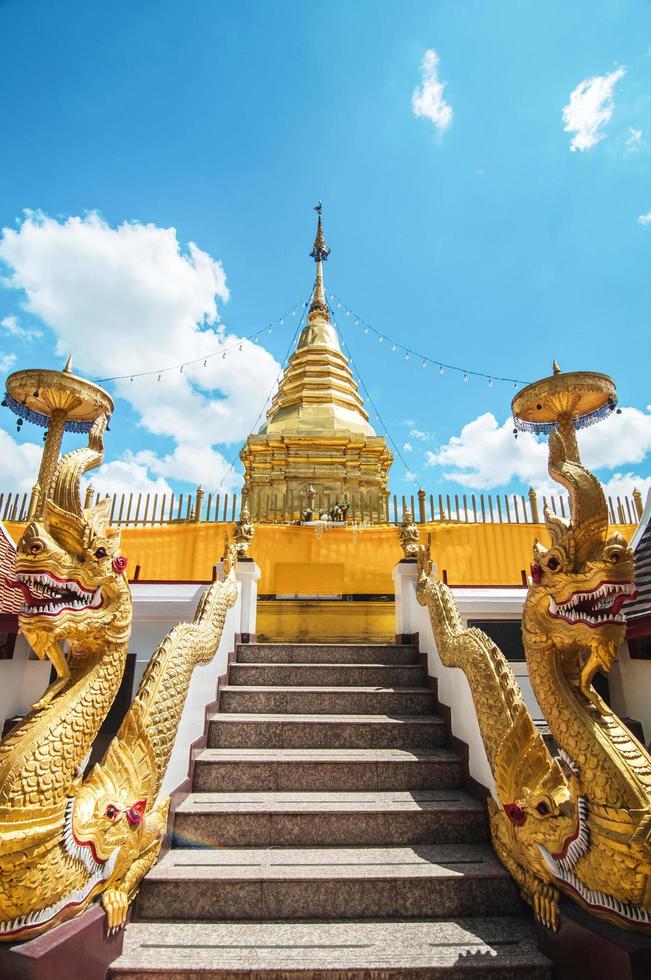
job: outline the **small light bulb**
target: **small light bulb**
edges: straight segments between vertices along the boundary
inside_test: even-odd
[[[207,365],[207,360],[204,360],[203,365],[204,369]]]
[[[270,324],[267,329],[267,333],[270,334],[271,334],[272,330],[272,326]]]
[[[379,343],[382,343],[384,339],[384,338],[381,334],[379,337]]]
[[[225,351],[222,355],[222,359],[225,359],[226,357],[226,353]]]
[[[439,368],[439,373],[440,375],[444,375],[445,371],[443,366],[441,365]]]
[[[427,362],[428,361],[424,360],[422,362],[422,367],[425,368],[427,367]]]
[[[243,348],[243,346],[241,343],[239,346],[239,351],[241,352]]]
[[[493,379],[491,378],[489,378],[488,383],[488,387],[491,388],[493,387]]]
[[[279,322],[281,324],[279,325],[284,325],[284,320],[282,317]]]
[[[367,334],[368,334],[369,330],[368,326],[365,326],[364,333]]]
[[[408,350],[405,354],[405,360],[409,360],[410,356],[410,352],[409,354]]]
[[[160,382],[161,380],[161,374],[158,374],[157,381]]]
[[[359,326],[359,319],[356,318],[355,321],[355,325],[358,326]]]
[[[467,373],[464,373],[464,377],[463,378],[464,382],[468,382],[469,378]]]
[[[348,309],[346,309],[346,316],[350,316],[350,310]]]
[[[292,316],[295,316],[296,314],[296,309],[293,309],[292,312]]]
[[[183,367],[185,366],[181,365],[180,369],[180,373],[183,373]]]
[[[393,344],[391,349],[393,353],[394,352],[396,351],[396,346],[397,345]]]

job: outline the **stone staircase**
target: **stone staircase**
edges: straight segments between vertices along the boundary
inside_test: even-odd
[[[122,955],[111,967],[110,978],[184,980],[196,977],[331,978],[378,980],[389,977],[550,979],[550,965],[535,946],[531,921],[524,913],[515,887],[489,847],[484,805],[462,789],[462,762],[449,746],[445,722],[439,717],[415,648],[407,645],[264,644],[239,645],[220,699],[219,712],[210,718],[208,744],[195,761],[192,791],[175,812],[173,846],[143,882]]]

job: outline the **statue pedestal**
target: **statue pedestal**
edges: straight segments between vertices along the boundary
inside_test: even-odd
[[[560,912],[561,925],[558,932],[554,933],[537,923],[536,931],[539,948],[554,962],[554,980],[647,980],[651,975],[651,936],[627,931],[591,916],[568,899],[562,897]]]
[[[251,557],[238,558],[236,569],[236,579],[240,587],[240,621],[238,631],[241,643],[255,642],[256,630],[257,592],[257,583],[261,575],[261,570]],[[219,575],[223,577],[224,573],[223,561],[219,561],[216,566]]]
[[[239,559],[237,564],[236,575],[238,581],[241,585],[241,606],[240,633],[241,643],[254,642],[256,634],[257,590],[257,584],[262,572],[253,559]]]
[[[106,933],[106,917],[103,909],[95,903],[79,917],[60,925],[41,936],[23,943],[5,947],[0,944],[0,976],[5,980],[105,980],[109,965],[123,952],[124,929],[109,937]]]
[[[395,589],[396,635],[399,639],[404,639],[419,631],[417,626],[419,605],[416,596],[416,590],[419,573],[417,559],[404,558],[394,568],[392,573]]]

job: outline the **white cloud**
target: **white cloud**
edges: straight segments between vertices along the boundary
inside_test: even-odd
[[[472,488],[483,489],[507,484],[514,478],[528,484],[546,474],[546,448],[531,433],[520,433],[518,439],[514,440],[512,419],[508,419],[500,426],[493,413],[486,413],[464,425],[459,436],[454,436],[437,450],[426,452],[426,465],[447,468],[443,474],[444,478]]]
[[[43,447],[34,443],[17,443],[8,432],[0,429],[0,459],[2,463],[0,470],[0,491],[5,494],[10,492],[29,493],[36,481]]]
[[[635,152],[639,150],[642,144],[642,130],[629,127],[629,135],[626,140],[626,147],[631,152]]]
[[[146,493],[162,495],[170,494],[173,490],[164,478],[152,476],[145,463],[138,462],[132,455],[127,453],[125,458],[113,460],[104,464],[96,470],[89,472],[88,478],[84,483],[84,490],[90,483],[102,496],[106,494],[141,493]]]
[[[429,49],[425,52],[421,65],[422,82],[414,91],[412,95],[412,107],[414,114],[418,117],[423,116],[431,120],[441,134],[450,126],[453,116],[453,111],[450,105],[445,101],[444,94],[446,83],[438,80],[438,68],[439,58],[437,52],[433,49]]]
[[[538,487],[548,485],[546,441],[540,440],[531,433],[521,432],[514,439],[512,418],[507,418],[501,426],[492,413],[485,413],[463,427],[459,436],[454,436],[436,451],[426,452],[426,465],[444,467],[443,478],[474,489],[485,489],[504,486],[515,480]],[[578,437],[583,462],[592,470],[618,469],[643,462],[651,449],[651,405],[644,411],[631,407],[623,408],[620,414],[614,413],[600,423],[579,432]]]
[[[242,484],[241,476],[233,471],[228,460],[219,452],[208,445],[194,445],[183,443],[176,447],[174,451],[162,457],[158,457],[149,450],[142,450],[133,455],[133,461],[138,464],[144,464],[152,474],[178,481],[188,482],[196,486],[203,485],[205,489],[217,487],[228,492]]]
[[[430,433],[413,428],[409,432],[409,436],[415,439],[426,441],[430,438]]]
[[[42,336],[42,332],[36,329],[22,326],[15,315],[10,315],[3,318],[0,322],[0,327],[10,335],[20,340],[27,342]]]
[[[413,451],[413,446],[410,442],[405,442],[403,446],[403,450],[407,452],[409,452]]]
[[[10,353],[6,354],[0,354],[0,373],[4,373],[10,370],[14,365],[17,359],[15,353]]]
[[[114,383],[114,393],[128,400],[139,414],[139,424],[151,433],[172,438],[177,446],[165,459],[124,457],[125,468],[103,469],[93,482],[123,476],[156,481],[159,477],[203,483],[208,491],[224,476],[224,457],[209,447],[217,443],[237,444],[249,434],[261,407],[261,401],[274,386],[280,367],[268,350],[228,332],[219,321],[217,302],[229,298],[223,266],[191,242],[184,253],[173,229],[127,222],[114,229],[96,214],[59,221],[39,213],[28,213],[17,229],[4,228],[0,244],[0,258],[11,270],[4,284],[24,292],[27,312],[39,317],[53,330],[62,359],[72,352],[76,370],[95,377],[130,376]],[[139,379],[135,375],[199,358],[199,363],[178,370]],[[147,476],[132,467],[143,466]],[[224,359],[220,354],[235,347]]]
[[[626,509],[626,505],[622,502],[624,497],[632,498],[633,490],[638,489],[642,496],[642,502],[645,503],[647,495],[651,489],[651,477],[645,477],[633,472],[616,472],[608,479],[602,482],[606,496],[611,497],[615,506],[616,506],[618,496]],[[543,484],[538,484],[536,488],[539,496],[559,496],[559,493],[565,494],[558,484],[548,481]]]
[[[643,225],[651,224],[651,210],[649,212],[639,215],[638,222]]]
[[[613,94],[615,85],[626,74],[626,68],[622,66],[604,76],[595,76],[584,80],[572,91],[568,104],[563,107],[562,114],[564,124],[564,131],[574,134],[569,147],[572,151],[588,149],[604,138],[603,128],[611,119],[614,108]]]
[[[651,450],[651,406],[647,406],[645,411],[630,407],[622,408],[620,414],[613,413],[607,419],[580,432],[578,437],[582,458],[588,467],[594,470],[601,469],[618,469],[627,465],[641,463]]]

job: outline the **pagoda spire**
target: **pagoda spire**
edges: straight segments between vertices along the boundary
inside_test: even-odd
[[[316,275],[306,322],[301,333],[298,344],[298,350],[304,347],[323,346],[340,352],[336,329],[332,320],[326,298],[323,277],[323,261],[327,260],[330,250],[324,239],[322,219],[322,204],[320,200],[314,209],[318,215],[316,235],[310,255],[316,263]]]
[[[323,280],[323,271],[322,262],[327,260],[330,250],[325,241],[322,224],[322,203],[320,200],[314,209],[318,216],[316,237],[310,254],[316,263],[316,275],[309,313],[317,311],[328,314],[329,310],[327,305]]]

